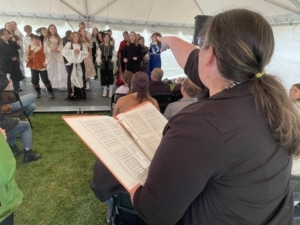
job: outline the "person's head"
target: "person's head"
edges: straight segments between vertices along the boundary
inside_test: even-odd
[[[112,36],[112,30],[111,29],[107,29],[106,32],[107,33],[111,34],[109,35]]]
[[[31,36],[32,44],[37,46],[41,45],[41,40],[40,36],[36,35],[33,35]]]
[[[138,42],[143,48],[145,41],[145,40],[143,36],[141,36],[140,38],[139,36]]]
[[[202,36],[203,40],[201,42],[202,46],[200,52],[206,53],[211,51],[213,58],[215,58],[216,65],[221,77],[228,81],[245,81],[254,78],[256,74],[264,71],[266,65],[270,62],[274,49],[274,38],[271,26],[269,24],[260,14],[244,9],[234,9],[219,14],[209,19]],[[206,68],[199,65],[199,73],[202,81],[208,80],[206,78],[207,71],[200,71],[202,67],[204,69]],[[200,59],[203,55],[200,53]]]
[[[57,29],[55,25],[54,24],[50,24],[48,27],[48,34],[46,35],[50,36],[53,35],[57,35]]]
[[[299,101],[300,99],[300,83],[295,83],[297,84],[293,84],[290,89],[289,92],[289,96],[292,101]]]
[[[83,29],[82,28],[86,29],[86,24],[82,21],[80,22],[79,23],[79,29]]]
[[[152,71],[150,77],[151,75],[151,80],[154,81],[162,81],[162,80],[164,73],[162,69],[158,68],[154,68]]]
[[[79,43],[80,45],[81,41],[81,35],[77,32],[72,32],[70,36],[70,41],[73,43]]]
[[[71,30],[67,30],[65,33],[65,37],[68,39],[70,39],[70,34],[71,36],[72,32]]]
[[[46,27],[42,27],[40,30],[41,34],[45,37],[47,36],[48,30]]]
[[[103,41],[103,37],[104,35],[103,31],[101,31],[97,33],[97,39],[98,43],[101,43]]]
[[[0,30],[0,36],[3,41],[8,42],[8,41],[10,38],[10,34],[9,30],[5,29],[7,28],[3,28],[1,29]]]
[[[29,25],[25,25],[24,28],[24,32],[28,35],[30,35],[32,32],[32,27]]]
[[[122,76],[122,79],[124,83],[124,85],[128,87],[130,91],[131,87],[131,80],[133,76],[133,73],[130,71],[125,71]]]
[[[148,90],[148,86],[149,80],[148,75],[144,72],[140,71],[133,74],[131,81],[131,93],[137,93],[137,99],[139,103],[143,102],[145,99],[149,99],[150,97]]]
[[[13,29],[16,30],[17,28],[17,22],[15,21],[11,21],[12,26],[13,24]]]
[[[266,65],[270,62],[274,49],[274,38],[272,29],[270,25],[263,16],[255,12],[244,9],[233,9],[219,14],[208,19],[203,31],[199,54],[199,76],[204,85],[209,88],[210,96],[223,91],[231,91],[225,89],[237,85],[249,84],[244,87],[249,89],[253,96],[257,112],[264,116],[276,141],[289,151],[299,155],[300,151],[300,118],[295,108],[289,98],[284,87],[279,80],[265,72]]]
[[[14,27],[12,23],[10,22],[6,22],[5,24],[5,28],[11,33],[13,33],[14,29]]]
[[[97,37],[98,32],[98,28],[97,27],[93,27],[92,32],[92,36]]]
[[[129,40],[128,45],[131,43],[133,43],[137,44],[136,33],[133,31],[132,30],[129,34]]]
[[[200,93],[201,89],[201,88],[194,83],[188,78],[185,78],[182,83],[181,88],[181,92],[184,97],[187,97],[194,98]],[[185,96],[186,95],[188,96]]]
[[[162,36],[159,32],[155,32],[151,35],[151,39],[154,44],[155,42],[159,45],[161,45],[160,41],[156,38],[158,37],[162,37]]]
[[[110,42],[111,37],[109,33],[105,33],[103,37],[104,44],[109,44]]]
[[[123,39],[127,41],[128,41],[129,37],[128,31],[124,31],[122,35],[123,35]]]

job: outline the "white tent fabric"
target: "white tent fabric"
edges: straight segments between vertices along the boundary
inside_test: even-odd
[[[11,1],[0,0],[0,13],[5,16],[12,16],[54,19],[71,21],[102,22],[110,24],[135,24],[174,27],[193,27],[194,23],[194,17],[197,15],[213,15],[219,12],[233,8],[246,8],[257,11],[265,16],[271,24],[287,23],[291,23],[300,21],[300,4],[299,0],[211,0],[119,0],[106,0],[101,1],[91,0],[28,0],[9,0]]]
[[[192,43],[194,28],[194,19],[196,15],[213,15],[222,11],[234,8],[245,8],[259,12],[266,18],[273,27],[276,42],[276,46],[273,59],[266,69],[266,71],[279,77],[287,89],[294,83],[300,83],[299,69],[300,61],[300,28],[298,24],[300,23],[300,0],[208,0],[103,0],[101,1],[91,0],[10,0],[10,1],[0,0],[0,22],[3,26],[6,21],[16,21],[20,30],[23,31],[24,24],[31,24],[34,30],[42,26],[47,26],[52,23],[58,27],[58,31],[61,36],[64,36],[64,32],[69,29],[74,30],[78,30],[78,21],[85,21],[90,32],[92,27],[97,27],[101,30],[105,29],[109,26],[113,31],[113,36],[116,41],[116,48],[122,39],[122,33],[125,29],[129,31],[133,30],[144,36],[146,41],[146,45],[149,45],[151,32],[158,31],[165,35],[176,35]],[[182,69],[180,69],[170,51],[162,53],[162,68],[164,69],[166,77],[171,78],[184,75]]]

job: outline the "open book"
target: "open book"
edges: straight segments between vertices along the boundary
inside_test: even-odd
[[[125,188],[129,191],[138,185],[142,185],[146,180],[150,163],[161,140],[163,129],[167,122],[164,116],[149,102],[145,102],[114,118],[109,116],[62,116],[66,122],[94,153],[119,181]]]

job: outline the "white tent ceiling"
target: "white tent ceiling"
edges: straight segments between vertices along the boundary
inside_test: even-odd
[[[300,0],[97,0],[12,0],[8,1],[4,0],[0,0],[0,16],[6,17],[39,18],[54,20],[64,20],[68,22],[74,21],[97,22],[109,24],[119,24],[146,25],[172,27],[185,27],[189,28],[194,26],[194,17],[197,15],[212,15],[225,10],[233,8],[247,8],[261,13],[272,24],[296,24],[300,23]]]

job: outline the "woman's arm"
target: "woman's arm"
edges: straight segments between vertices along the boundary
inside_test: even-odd
[[[169,49],[171,50],[181,68],[184,68],[186,64],[188,57],[192,51],[196,48],[196,46],[181,39],[177,37],[173,36],[166,36],[164,37],[158,37],[158,41],[159,39],[161,41],[161,45],[162,51]]]

